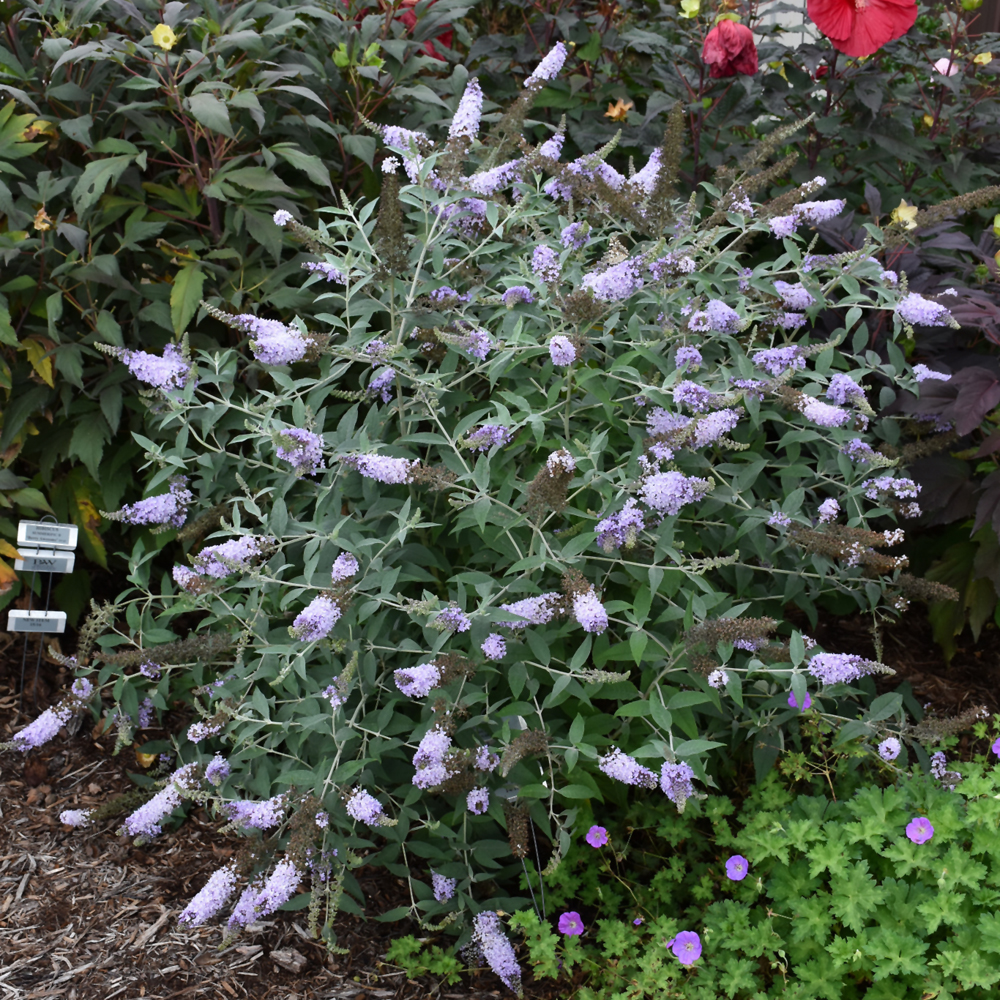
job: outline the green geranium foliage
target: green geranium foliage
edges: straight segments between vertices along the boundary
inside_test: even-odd
[[[899,733],[884,758],[921,752],[918,731],[904,727],[903,693],[876,695],[871,675],[889,669],[845,650],[825,650],[779,621],[789,602],[816,619],[819,598],[838,593],[880,620],[922,583],[906,576],[899,519],[914,514],[918,490],[904,474],[900,448],[909,426],[874,411],[893,384],[920,390],[920,377],[890,342],[885,358],[868,350],[870,321],[903,333],[912,319],[948,324],[946,305],[915,295],[871,258],[885,233],[870,226],[870,247],[834,258],[813,255],[800,231],[843,208],[815,180],[771,201],[756,201],[784,132],[734,170],[732,183],[689,200],[674,197],[682,117],[670,116],[662,149],[631,178],[605,164],[606,149],[568,164],[560,161],[561,132],[536,148],[520,141],[519,127],[541,87],[567,56],[557,45],[482,143],[478,137],[483,96],[471,80],[444,137],[379,126],[388,146],[382,199],[325,208],[313,228],[280,211],[274,217],[317,258],[307,261],[316,320],[287,324],[210,297],[201,308],[248,340],[249,362],[235,348],[191,351],[184,338],[159,354],[102,348],[149,385],[144,432],[134,434],[149,497],[105,516],[148,528],[132,548],[128,589],[86,623],[75,661],[90,672],[57,716],[102,691],[113,700],[121,746],[157,711],[192,702],[199,718],[174,737],[180,763],[151,801],[125,818],[124,831],[148,839],[183,800],[198,799],[253,838],[253,849],[219,872],[185,912],[184,920],[208,920],[239,890],[229,933],[311,886],[312,927],[332,941],[331,915],[359,895],[351,868],[376,864],[409,881],[412,903],[385,916],[453,923],[513,988],[517,966],[495,910],[514,911],[560,872],[589,802],[623,808],[633,795],[671,803],[665,822],[676,821],[691,797],[718,783],[730,762],[763,779],[805,710],[845,743]],[[772,943],[766,924],[730,912],[746,951],[761,957]],[[758,817],[750,833],[777,864],[790,865],[792,847]],[[870,884],[864,864],[844,869],[835,856],[822,871],[862,889]],[[663,892],[688,878],[675,859],[656,876]],[[16,735],[14,748],[38,745],[53,719]],[[774,259],[749,268],[743,248],[761,242]],[[871,916],[863,901],[837,917],[849,928]],[[832,319],[832,336],[813,325],[821,313]],[[555,854],[541,873],[539,840]],[[693,892],[712,895],[707,868]],[[642,974],[663,975],[661,954]]]
[[[548,881],[548,920],[528,909],[515,915],[511,924],[522,929],[534,976],[570,979],[560,962],[567,950],[585,971],[575,976],[573,995],[586,1000],[677,995],[694,1000],[778,998],[846,1000],[908,996],[987,998],[994,995],[1000,976],[1000,940],[995,912],[1000,893],[1000,778],[994,765],[979,761],[957,765],[945,782],[928,774],[897,772],[891,785],[836,781],[836,800],[820,781],[805,795],[773,772],[736,807],[729,798],[711,795],[690,803],[683,816],[671,815],[666,805],[647,804],[611,821],[608,842],[597,849],[579,838]],[[552,933],[553,916],[570,909],[582,911],[583,934],[571,936]],[[698,935],[698,960],[686,965],[677,959],[672,943],[684,931]],[[420,952],[407,956],[410,974],[426,970]],[[932,836],[917,835],[913,823],[925,819]]]

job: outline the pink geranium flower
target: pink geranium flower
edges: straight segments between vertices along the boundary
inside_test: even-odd
[[[578,936],[583,934],[584,926],[580,914],[575,911],[570,911],[562,914],[559,919],[558,926],[560,933],[570,936]]]

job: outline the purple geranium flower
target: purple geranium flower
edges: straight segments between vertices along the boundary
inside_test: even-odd
[[[788,697],[788,703],[791,708],[800,708],[793,692],[790,691]],[[803,710],[808,710],[812,704],[812,700],[808,690],[805,695]]]
[[[991,748],[992,752],[1000,757],[1000,737],[992,744]]]
[[[934,829],[929,819],[925,817],[914,817],[906,827],[906,836],[914,843],[919,845],[928,841],[933,837]]]
[[[585,838],[588,844],[594,848],[599,848],[608,843],[609,839],[606,828],[598,825],[593,825],[588,831]]]
[[[582,920],[579,913],[575,911],[570,911],[562,914],[559,919],[558,926],[560,933],[569,936],[577,936],[582,935],[584,928]]]
[[[701,956],[702,946],[699,935],[695,932],[689,931],[681,931],[667,945],[683,965],[691,965]]]
[[[746,858],[740,855],[736,855],[729,858],[725,863],[727,876],[730,880],[737,881],[742,881],[748,873],[749,864]]]

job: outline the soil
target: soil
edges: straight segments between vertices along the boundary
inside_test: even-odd
[[[341,913],[334,928],[346,955],[331,955],[305,931],[305,912],[281,912],[252,926],[230,947],[221,951],[222,929],[216,924],[192,928],[177,923],[177,915],[213,871],[242,845],[239,838],[222,836],[205,812],[196,811],[178,828],[140,847],[115,834],[116,819],[97,829],[70,830],[57,822],[62,809],[92,807],[134,787],[128,773],[144,770],[131,748],[114,757],[114,733],[101,734],[87,725],[70,734],[67,730],[45,747],[24,757],[14,752],[0,753],[0,1000],[40,1000],[51,996],[74,1000],[173,1000],[177,998],[300,1000],[319,998],[355,1000],[436,998],[470,1000],[511,996],[499,980],[486,970],[466,975],[461,986],[448,986],[429,979],[414,980],[383,959],[394,937],[422,933],[412,921],[378,922],[377,915],[409,901],[404,882],[383,871],[362,870],[358,876],[366,897],[367,919]],[[883,691],[907,681],[929,716],[950,717],[978,705],[1000,714],[1000,630],[989,626],[974,647],[970,636],[947,666],[918,608],[883,631],[883,659],[898,672],[878,681]],[[24,712],[19,712],[21,638],[0,633],[0,741],[58,698],[68,676],[55,662],[42,661],[35,706],[32,685],[35,650],[29,653]],[[867,618],[827,619],[812,635],[828,650],[876,656]],[[549,982],[537,983],[525,983],[527,997],[554,1000],[566,990]],[[958,750],[964,756],[985,750],[965,734]]]

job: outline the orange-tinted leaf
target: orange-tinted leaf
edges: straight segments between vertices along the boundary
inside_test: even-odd
[[[26,352],[32,367],[47,385],[54,388],[53,366],[51,357],[47,356],[48,350],[43,344],[34,339],[23,340],[21,346]]]
[[[107,569],[106,549],[98,529],[101,523],[101,518],[89,495],[81,485],[74,484],[73,492],[76,505],[76,509],[72,513],[73,520],[84,534],[91,550],[91,555],[103,568]]]
[[[0,594],[5,593],[9,591],[18,578],[12,566],[0,558]]]
[[[20,554],[15,547],[4,539],[0,538],[0,555],[6,556],[10,558],[20,558]]]

